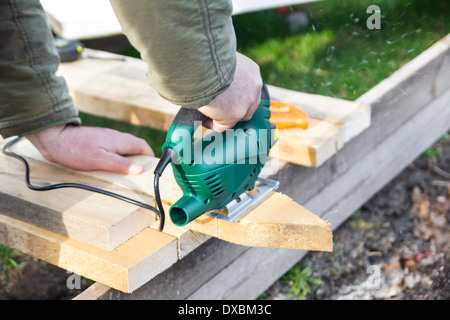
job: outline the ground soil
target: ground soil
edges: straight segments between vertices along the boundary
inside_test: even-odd
[[[323,283],[319,286],[311,285],[311,292],[305,296],[308,300],[327,299],[358,299],[362,300],[387,299],[418,300],[450,300],[450,232],[449,228],[450,212],[450,142],[447,135],[411,164],[334,232],[334,250],[333,254],[310,252],[302,261],[302,267],[311,269],[310,279],[319,279]],[[279,280],[266,292],[265,299],[297,299],[290,290],[288,281]]]
[[[311,286],[311,292],[305,297],[312,300],[321,299],[401,299],[405,300],[420,299],[434,299],[445,300],[450,299],[449,273],[450,261],[449,225],[450,199],[450,140],[447,135],[404,170],[334,232],[334,253],[310,252],[301,262],[303,266],[310,266],[312,273],[310,278],[319,279],[324,283],[318,287]],[[0,299],[71,299],[93,282],[82,278],[79,288],[69,289],[67,283],[77,286],[78,284],[71,273],[24,254],[19,254],[13,258],[18,264],[24,262],[23,267],[13,268],[6,276],[4,271],[0,271],[3,281],[0,285]],[[264,295],[264,299],[299,299],[290,290],[289,281],[279,280]]]

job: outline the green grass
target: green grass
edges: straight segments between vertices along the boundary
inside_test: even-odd
[[[332,96],[353,100],[363,94],[448,33],[450,29],[450,1],[401,1],[397,0],[381,1],[335,1],[325,0],[302,6],[310,16],[310,24],[300,32],[295,33],[289,32],[287,22],[274,10],[254,13],[233,17],[238,40],[238,47],[241,52],[259,63],[263,77],[271,84],[295,90]],[[366,8],[372,4],[379,5],[381,12],[381,30],[371,30],[366,27],[366,20],[371,15],[366,13]]]
[[[302,263],[300,262],[286,273],[283,278],[283,282],[290,287],[290,293],[293,297],[301,300],[305,299],[308,294],[312,291],[316,289],[323,284],[323,281],[312,276],[311,263],[304,267]]]
[[[368,231],[374,228],[374,225],[370,223],[367,222],[360,217],[361,211],[359,208],[355,213],[353,213],[349,220],[349,224],[351,229],[357,230],[361,230]]]
[[[443,151],[442,143],[447,143],[450,139],[450,132],[446,132],[434,145],[431,146],[422,153],[421,157],[430,160],[436,160],[438,157]]]
[[[17,257],[21,255],[21,252],[7,246],[0,244],[0,284],[6,284],[8,281],[10,272],[15,269],[23,267],[26,263],[20,263],[16,261]]]

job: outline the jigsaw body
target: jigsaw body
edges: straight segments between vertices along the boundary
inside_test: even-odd
[[[205,118],[200,112],[194,109],[181,109],[175,118],[168,132],[160,163],[155,172],[161,172],[170,159],[176,181],[182,190],[184,195],[170,208],[169,214],[173,223],[178,226],[183,226],[205,213],[218,218],[236,222],[278,188],[278,182],[266,179],[257,179],[265,164],[272,146],[276,140],[275,128],[270,122],[270,97],[265,83],[261,95],[261,103],[250,120],[237,123],[233,129],[222,132],[211,132],[194,141],[193,136],[197,127]]]

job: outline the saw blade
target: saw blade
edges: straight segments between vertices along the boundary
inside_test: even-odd
[[[229,203],[226,207],[208,212],[205,213],[205,215],[233,223],[237,222],[244,217],[265,200],[274,192],[279,188],[279,181],[263,178],[258,178],[255,183],[255,187],[249,191],[245,192]]]

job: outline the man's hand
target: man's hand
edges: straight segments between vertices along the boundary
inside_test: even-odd
[[[211,119],[211,123],[205,123],[204,125],[216,131],[222,132],[233,127],[237,122],[242,121],[250,120],[259,105],[261,98],[262,81],[259,66],[250,59],[241,54],[237,53],[237,61],[234,79],[229,88],[214,99],[206,106],[200,107],[198,110]]]
[[[47,160],[69,168],[88,171],[93,170],[103,170],[126,174],[140,174],[143,170],[142,165],[122,156],[127,155],[145,154],[153,156],[154,154],[151,148],[144,140],[127,133],[122,133],[111,129],[92,127],[77,126],[68,124],[53,127],[31,134],[26,137],[41,153]]]

